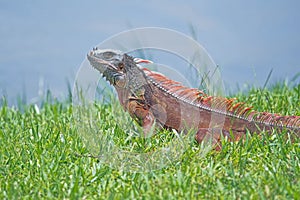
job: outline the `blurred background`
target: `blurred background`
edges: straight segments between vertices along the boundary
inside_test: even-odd
[[[220,67],[227,91],[232,92],[247,89],[248,85],[262,87],[267,79],[269,72],[273,70],[268,85],[278,81],[287,80],[299,83],[299,78],[295,78],[296,74],[300,72],[300,1],[294,0],[282,1],[278,0],[268,1],[255,0],[251,1],[203,1],[199,0],[191,1],[130,1],[119,1],[115,0],[107,1],[92,0],[82,1],[58,1],[54,0],[48,1],[29,0],[25,1],[0,1],[0,96],[6,96],[11,103],[19,98],[26,103],[33,103],[49,89],[53,95],[59,98],[64,98],[68,93],[68,83],[72,84],[78,69],[90,49],[104,40],[122,31],[140,27],[160,27],[172,29],[191,36],[204,46],[213,59]]]

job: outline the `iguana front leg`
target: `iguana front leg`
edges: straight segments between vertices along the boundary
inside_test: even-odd
[[[141,104],[141,100],[135,98],[131,98],[128,103],[127,105],[127,109],[133,119],[137,121],[143,128],[144,134],[145,136],[149,136],[150,133],[151,135],[152,129],[153,127],[155,122],[155,118],[153,114],[150,109],[150,107],[142,103]]]

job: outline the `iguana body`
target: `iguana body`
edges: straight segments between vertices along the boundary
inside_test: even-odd
[[[197,130],[196,138],[199,142],[208,134],[214,133],[214,138],[218,141],[221,135],[227,136],[231,139],[237,140],[244,137],[247,130],[253,133],[264,130],[270,132],[274,129],[285,129],[296,134],[298,137],[300,134],[300,116],[282,116],[265,112],[258,112],[246,107],[241,103],[236,103],[234,99],[229,99],[221,97],[217,97],[209,96],[197,89],[188,88],[175,81],[169,79],[165,76],[161,74],[139,66],[139,63],[151,61],[139,59],[135,59],[119,51],[111,50],[101,50],[95,49],[88,54],[88,59],[93,67],[97,69],[116,89],[121,104],[139,124],[143,127],[145,134],[149,132],[154,123],[159,126],[180,131],[188,130],[192,128]]]

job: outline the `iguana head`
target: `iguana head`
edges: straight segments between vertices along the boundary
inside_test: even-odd
[[[130,60],[131,59],[129,56],[125,56],[122,52],[115,50],[100,50],[96,48],[94,48],[87,56],[88,59],[91,65],[101,73],[110,83],[111,84],[115,86],[120,86],[124,85],[125,81],[126,72],[129,69],[125,69],[125,65],[126,59]]]
[[[136,59],[120,51],[107,49],[102,50],[95,48],[86,55],[91,65],[101,73],[110,83],[112,85],[118,89],[124,88],[132,93],[136,93],[146,84],[146,80],[145,75],[138,65],[138,63],[146,62],[152,62],[146,60],[140,59]]]

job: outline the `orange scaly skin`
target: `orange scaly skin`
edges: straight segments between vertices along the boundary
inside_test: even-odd
[[[183,131],[193,129],[198,130],[196,134],[196,140],[200,142],[208,134],[213,136],[215,143],[217,143],[222,135],[228,137],[232,140],[238,140],[244,137],[247,130],[253,133],[258,133],[263,130],[271,133],[275,129],[280,131],[284,129],[300,137],[300,116],[282,116],[275,114],[264,112],[258,112],[244,106],[243,103],[236,103],[234,99],[210,96],[197,89],[185,87],[178,82],[169,79],[165,76],[161,74],[139,66],[138,64],[142,62],[151,62],[149,61],[135,58],[135,59],[119,51],[113,50],[101,50],[95,49],[88,54],[88,59],[91,65],[101,73],[116,89],[121,104],[130,114],[143,128],[146,135],[149,131],[154,123],[158,126],[179,131]]]

